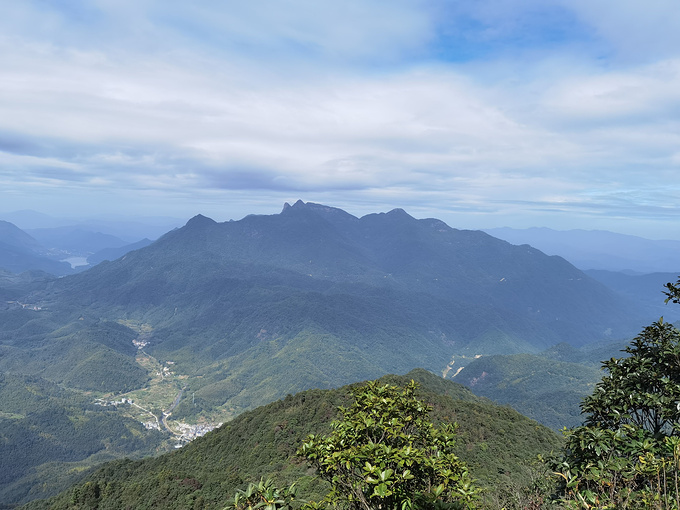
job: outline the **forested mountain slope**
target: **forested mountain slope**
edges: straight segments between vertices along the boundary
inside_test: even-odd
[[[337,406],[349,403],[349,386],[335,390],[309,390],[243,414],[231,422],[177,451],[157,458],[134,462],[127,460],[112,462],[95,471],[75,487],[50,500],[31,503],[23,508],[34,510],[45,508],[56,510],[81,505],[103,509],[114,508],[179,509],[194,508],[223,508],[238,488],[243,488],[248,482],[271,476],[281,483],[290,483],[299,479],[299,493],[308,498],[321,496],[326,490],[304,462],[294,454],[307,434],[327,433],[329,422],[337,416]],[[472,476],[490,491],[503,491],[507,486],[523,481],[532,458],[559,448],[561,441],[556,434],[506,407],[500,407],[475,396],[462,386],[420,369],[403,376],[388,376],[380,379],[390,384],[404,384],[413,379],[421,384],[420,397],[434,406],[433,420],[459,423],[457,453],[469,465]]]
[[[523,354],[505,355],[485,356],[472,361],[456,376],[454,380],[471,388],[474,393],[511,406],[520,412],[556,430],[581,425],[582,419],[579,405],[585,396],[589,395],[602,376],[599,365],[555,360],[541,355]]]

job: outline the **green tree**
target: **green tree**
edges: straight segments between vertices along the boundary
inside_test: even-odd
[[[680,350],[680,331],[661,319],[643,330],[624,351],[628,356],[603,361],[603,368],[608,372],[596,386],[592,395],[586,398],[580,407],[587,416],[582,426],[566,431],[566,453],[558,469],[563,481],[562,490],[566,499],[583,508],[676,508],[680,506],[678,488],[678,463],[680,456]]]
[[[354,390],[355,401],[349,408],[339,408],[343,418],[332,423],[332,432],[327,437],[309,436],[298,452],[317,468],[320,477],[330,482],[331,490],[326,499],[333,505],[356,510],[433,508],[438,507],[467,508],[478,492],[468,475],[467,468],[453,452],[455,441],[455,425],[446,423],[437,429],[428,418],[431,408],[416,397],[417,384],[413,381],[404,388],[371,382]]]
[[[674,284],[672,283],[668,283],[664,286],[667,290],[663,292],[667,297],[665,301],[667,304],[670,300],[674,303],[679,304],[680,302],[680,279]]]
[[[259,483],[250,483],[245,491],[240,490],[235,494],[234,499],[224,510],[285,510],[291,508],[291,503],[295,500],[296,494],[295,483],[288,487],[282,488],[277,487],[271,479],[261,479]]]

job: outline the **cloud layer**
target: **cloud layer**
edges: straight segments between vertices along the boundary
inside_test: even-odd
[[[53,213],[82,214],[126,209],[131,212],[191,215],[200,211],[220,219],[279,209],[283,201],[301,198],[344,207],[356,214],[402,206],[415,215],[441,217],[454,226],[472,227],[545,225],[560,228],[606,228],[661,237],[680,237],[677,206],[680,198],[680,20],[671,1],[633,2],[557,2],[548,7],[537,0],[486,0],[459,5],[431,0],[326,2],[306,0],[242,2],[110,1],[78,2],[14,2],[0,21],[0,178],[5,210],[31,208]]]

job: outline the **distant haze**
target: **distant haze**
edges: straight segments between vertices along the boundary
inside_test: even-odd
[[[91,216],[75,217],[62,217],[49,215],[30,210],[20,210],[0,214],[0,220],[12,223],[23,230],[32,231],[39,229],[62,229],[66,227],[116,236],[127,242],[136,242],[144,238],[156,239],[168,231],[185,224],[188,218],[158,217],[151,216],[137,217],[121,214],[96,217]]]
[[[583,270],[627,271],[634,273],[667,272],[680,274],[680,241],[669,239],[659,240],[599,230],[556,230],[543,227],[520,229],[504,227],[481,229],[493,236],[517,245],[528,244],[550,255],[559,255]],[[91,258],[90,263],[101,261],[103,256],[116,258],[126,251],[116,251],[126,244],[135,249],[186,223],[186,219],[167,217],[145,217],[105,216],[97,218],[59,218],[29,210],[0,214],[0,220],[12,223],[34,237],[46,248],[64,250],[70,256],[88,256],[104,248],[116,250]],[[453,228],[465,228],[460,225],[450,224]],[[87,239],[77,240],[84,235]],[[133,243],[144,242],[138,246]]]
[[[651,240],[635,236],[625,235],[604,231],[591,231],[581,230],[559,231],[543,228],[517,229],[505,228],[485,229],[489,234],[514,244],[529,244],[549,255],[560,255],[582,270],[595,269],[614,271],[628,271],[644,273],[659,272],[674,272],[680,275],[680,241],[670,240]]]

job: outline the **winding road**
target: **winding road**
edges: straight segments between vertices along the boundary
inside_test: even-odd
[[[163,411],[162,416],[162,422],[167,431],[174,435],[180,436],[182,435],[175,432],[168,426],[167,422],[167,418],[171,415],[172,411],[176,408],[179,403],[184,391],[187,387],[185,385],[179,392],[175,398],[172,404],[167,411]]]

